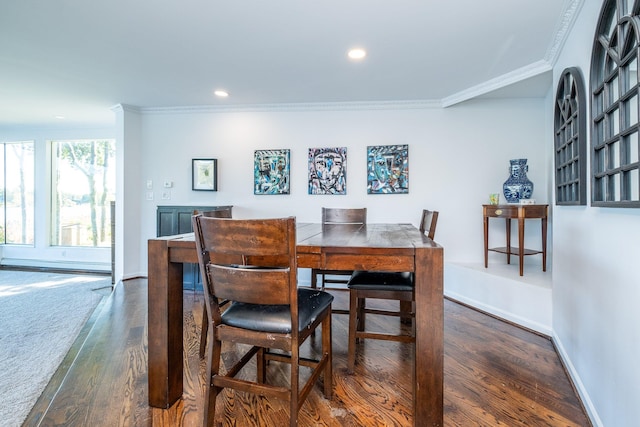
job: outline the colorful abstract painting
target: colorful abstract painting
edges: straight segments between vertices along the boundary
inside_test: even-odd
[[[275,149],[273,150],[256,150],[254,158],[254,194],[259,195],[269,195],[290,194],[290,149]]]
[[[367,147],[367,194],[389,194],[408,193],[409,185],[408,150],[408,145],[390,145],[386,146],[371,146]]]
[[[308,170],[309,174],[308,185],[308,193],[315,195],[346,195],[346,180],[347,150],[345,146],[339,148],[310,148],[308,158]]]

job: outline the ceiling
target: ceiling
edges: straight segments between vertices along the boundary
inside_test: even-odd
[[[211,106],[215,108],[280,104],[421,101],[437,101],[447,105],[478,96],[545,96],[551,84],[551,64],[573,6],[582,0],[314,0],[113,0],[100,2],[69,0],[3,0],[0,4],[0,128],[31,126],[98,126],[113,123],[112,107],[120,103],[143,109]],[[347,52],[352,47],[366,48],[367,56],[359,62],[348,59]],[[231,94],[222,100],[212,93],[221,87]]]

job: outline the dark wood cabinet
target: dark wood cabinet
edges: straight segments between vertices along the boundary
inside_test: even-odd
[[[233,206],[157,206],[157,237],[189,233],[193,232],[191,221],[191,217],[195,211],[231,210]],[[183,271],[183,287],[186,289],[193,289],[202,288],[202,284],[197,264],[185,264]]]
[[[191,218],[195,210],[196,211],[231,210],[233,206],[157,206],[157,237],[180,234],[189,233],[193,231],[191,223]]]

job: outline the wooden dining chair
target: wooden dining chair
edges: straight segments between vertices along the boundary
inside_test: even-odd
[[[435,233],[439,212],[437,211],[428,210],[424,209],[422,213],[419,229],[424,234],[432,240],[434,239]]]
[[[201,327],[201,331],[199,353],[200,358],[204,358],[205,354],[208,326],[208,317],[206,308],[204,302],[203,305]],[[196,210],[192,213],[196,215],[200,214],[205,217],[222,218],[232,218],[232,208],[230,207],[228,208],[211,210],[207,211],[200,211]],[[203,282],[204,283],[201,274],[197,274]],[[241,262],[241,259],[237,260]]]
[[[322,226],[329,226],[338,224],[347,225],[362,225],[366,224],[367,208],[328,208],[322,207]],[[353,271],[347,270],[332,270],[312,269],[311,276],[311,288],[318,288],[318,277],[320,277],[320,289],[327,290],[348,291],[347,285],[350,277]],[[349,310],[339,309],[333,309],[333,313],[348,314]]]
[[[327,399],[332,398],[331,304],[334,298],[328,292],[297,287],[296,229],[295,218],[241,220],[212,218],[197,215],[192,218],[199,263],[204,280],[205,301],[209,322],[207,345],[206,389],[204,419],[204,426],[214,425],[216,398],[224,388],[287,400],[290,408],[290,426],[298,426],[298,412],[320,376],[324,378],[324,394]],[[267,382],[267,361],[290,363],[289,387],[272,385]],[[226,369],[224,375],[220,370],[223,343],[248,344],[247,353]],[[321,325],[321,356],[316,359],[300,357],[300,345]],[[237,378],[252,357],[256,356],[256,381]],[[312,369],[308,379],[300,385],[300,367]],[[230,301],[224,310],[219,307],[222,300]],[[243,263],[235,264],[235,257],[240,257]]]
[[[415,342],[415,291],[414,274],[410,272],[392,272],[354,271],[348,283],[350,294],[349,323],[347,369],[351,374],[354,370],[356,355],[356,346],[359,341],[365,339],[373,339],[403,342]],[[410,333],[391,334],[367,331],[365,325],[366,314],[390,316],[396,316],[410,319],[411,329]],[[420,225],[420,231],[433,241],[435,233],[439,211],[423,210]],[[400,302],[400,307],[399,311],[366,308],[366,299],[373,299],[396,300]]]

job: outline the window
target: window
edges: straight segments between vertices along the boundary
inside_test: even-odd
[[[106,247],[111,245],[110,210],[110,201],[115,200],[115,140],[81,140],[79,141],[51,141],[52,165],[52,206],[51,245],[56,246],[83,246]]]
[[[639,59],[640,38],[638,22],[640,9],[640,0],[606,0],[603,5],[595,36],[591,62],[592,121],[591,148],[592,205],[607,207],[640,207],[640,200],[639,115],[638,57]]]
[[[554,121],[556,205],[586,205],[586,164],[587,160],[586,147],[587,142],[586,133],[586,124],[587,118],[584,83],[579,68],[567,68],[563,73],[558,83],[556,97]]]
[[[28,142],[13,142],[0,144],[0,181],[0,244],[34,244],[34,141]]]

